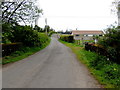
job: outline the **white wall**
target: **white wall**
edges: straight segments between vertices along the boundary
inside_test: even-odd
[[[93,37],[91,36],[84,36],[82,35],[78,36],[74,35],[74,39],[77,40],[82,40],[83,37],[83,40],[93,40]]]

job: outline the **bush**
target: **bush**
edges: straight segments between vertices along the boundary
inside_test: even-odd
[[[2,43],[8,44],[6,43],[10,43],[12,42],[8,39],[12,37],[13,37],[12,32],[13,32],[12,27],[12,25],[8,23],[4,23],[3,25],[2,23]]]
[[[47,41],[48,41],[48,36],[44,35],[46,34],[41,34],[37,31],[35,30],[31,30],[33,29],[29,26],[16,26],[12,28],[14,29],[13,33],[12,31],[13,37],[11,37],[8,39],[12,42],[21,42],[24,44],[22,45],[29,46],[31,47],[32,46],[40,46]]]
[[[24,48],[22,47],[38,47],[37,46],[41,47],[45,45],[45,43],[49,41],[49,37],[43,33],[41,33],[36,30],[32,30],[32,27],[28,26],[24,26],[16,25],[12,26],[14,25],[7,23],[3,23],[2,25],[3,29],[2,36],[2,40],[4,44],[2,46],[2,55],[3,57],[9,55],[14,52],[14,55],[19,55],[17,54],[19,53],[14,51],[21,49],[22,50],[22,48],[24,49],[23,52],[24,52],[28,51],[26,50],[27,48]],[[20,43],[20,45],[17,43],[16,45],[16,41],[17,42],[21,42],[23,44],[21,45]],[[12,43],[10,44],[5,44],[7,43]]]
[[[107,62],[107,58],[104,56],[97,55],[95,59],[94,60],[90,62],[91,67],[93,67],[97,70],[100,70],[102,68],[100,67],[104,67],[103,66],[108,64],[109,66],[110,62]]]
[[[120,62],[120,61],[118,61],[119,59],[118,53],[117,53],[116,49],[112,47],[108,47],[107,50],[109,59],[115,62],[119,62]]]
[[[106,48],[100,45],[93,44],[89,44],[87,43],[86,42],[85,47],[86,50],[95,52],[99,54],[107,57],[108,58],[110,58],[108,59],[117,63],[120,63],[119,56],[120,54],[117,52],[120,52],[115,49],[116,48],[110,47],[108,47]]]
[[[98,71],[102,72],[102,77],[106,80],[110,82],[106,82],[112,85],[115,85],[117,89],[119,87],[120,83],[120,76],[119,78],[120,72],[119,71],[120,67],[119,64],[113,63],[115,62],[109,61],[109,59],[107,57],[98,55],[95,60],[93,60],[90,62],[90,66],[97,70],[100,70]]]
[[[9,44],[2,44],[2,57],[9,55],[17,50],[18,50],[22,47],[22,43],[13,43]]]
[[[119,59],[120,51],[120,30],[118,30],[120,27],[116,27],[118,28],[108,28],[106,32],[106,33],[102,39],[99,39],[98,44],[102,45],[103,47],[104,45],[104,49],[105,47],[108,53],[109,59],[118,63],[120,63],[120,57]]]
[[[65,36],[60,36],[60,39],[67,42],[72,43],[74,43],[74,39],[72,35],[63,35]]]

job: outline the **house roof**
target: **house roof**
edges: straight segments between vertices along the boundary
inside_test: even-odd
[[[96,30],[73,30],[72,33],[73,35],[78,34],[104,34],[102,30],[101,31],[99,30],[100,31]]]

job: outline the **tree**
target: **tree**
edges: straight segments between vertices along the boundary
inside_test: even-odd
[[[113,13],[117,14],[118,10],[120,9],[119,4],[119,0],[114,0],[112,3],[113,8],[111,10]]]
[[[30,23],[29,24],[33,23],[38,16],[40,16],[40,13],[42,13],[42,9],[39,9],[35,3],[35,0],[14,0],[11,2],[3,2],[1,3],[2,13],[2,20],[3,22],[14,23],[19,23],[24,22],[24,24]]]
[[[44,30],[40,27],[36,25],[34,26],[34,30],[37,30],[39,32],[44,32]]]

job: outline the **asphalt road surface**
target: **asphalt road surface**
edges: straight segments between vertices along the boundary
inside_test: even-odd
[[[67,47],[58,41],[57,38],[55,38],[55,36],[51,38],[51,42],[49,46],[42,50],[38,52],[33,55],[29,56],[29,57],[17,62],[3,66],[3,85],[2,83],[3,88],[100,88],[101,86],[93,77],[90,73],[86,67],[77,60],[75,55],[72,53],[71,49]]]

